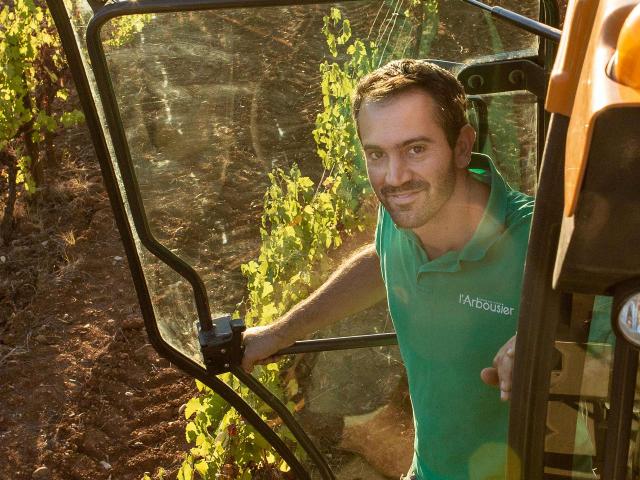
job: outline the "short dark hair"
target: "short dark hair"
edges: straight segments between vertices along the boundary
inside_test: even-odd
[[[425,92],[432,97],[438,107],[437,112],[438,120],[445,133],[448,142],[453,150],[462,127],[468,123],[467,114],[467,101],[463,86],[452,73],[432,63],[420,60],[410,59],[401,59],[392,61],[368,74],[358,81],[352,97],[352,111],[353,117],[357,125],[357,119],[362,103],[366,100],[383,101],[403,92],[414,89]]]

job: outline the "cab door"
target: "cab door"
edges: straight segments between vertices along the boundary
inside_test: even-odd
[[[349,108],[349,96],[357,78],[387,61],[408,56],[429,59],[457,73],[471,97],[470,119],[479,132],[476,152],[490,155],[506,180],[516,189],[535,195],[546,122],[543,107],[554,43],[493,18],[487,12],[458,0],[416,2],[356,0],[337,3],[273,1],[145,0],[106,3],[90,0],[49,0],[74,76],[126,250],[150,340],[160,353],[198,380],[202,396],[189,403],[187,437],[192,447],[181,474],[210,478],[218,474],[246,478],[267,472],[286,478],[396,478],[410,467],[413,427],[405,377],[391,322],[383,303],[286,350],[284,361],[245,373],[239,368],[241,332],[246,325],[263,325],[273,321],[318,287],[345,257],[373,240],[376,202],[369,188]],[[521,14],[551,23],[558,21],[556,4],[529,0],[502,4]]]
[[[551,78],[546,104],[551,120],[540,173],[538,194],[526,266],[517,343],[510,425],[511,478],[579,478],[630,479],[639,477],[638,412],[638,294],[640,263],[636,247],[639,222],[636,177],[639,156],[637,123],[640,103],[638,75],[626,75],[624,60],[637,37],[639,9],[636,1],[570,2],[559,52]]]

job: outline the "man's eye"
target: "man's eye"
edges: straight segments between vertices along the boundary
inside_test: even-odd
[[[424,146],[420,145],[415,145],[410,147],[409,152],[413,155],[418,155],[424,153],[425,149],[426,150]]]
[[[382,157],[382,153],[377,151],[371,151],[367,153],[367,158],[372,161],[376,161],[381,159]]]

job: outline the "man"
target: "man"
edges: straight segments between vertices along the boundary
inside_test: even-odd
[[[244,336],[245,352],[242,366],[250,371],[255,363],[271,362],[274,353],[330,323],[375,304],[386,296],[408,378],[415,423],[415,447],[411,474],[418,479],[501,478],[505,466],[508,408],[480,378],[489,383],[500,384],[502,400],[508,399],[522,275],[533,203],[531,198],[510,189],[488,161],[485,170],[469,169],[475,132],[466,119],[466,98],[462,87],[452,74],[432,64],[414,60],[398,60],[370,73],[359,82],[353,100],[353,112],[366,161],[369,180],[381,204],[374,244],[356,253],[317,291],[274,324],[248,330]],[[494,367],[480,371],[493,360]]]

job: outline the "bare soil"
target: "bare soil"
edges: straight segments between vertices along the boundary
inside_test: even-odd
[[[194,382],[157,355],[147,339],[124,252],[86,129],[78,128],[58,139],[58,151],[64,152],[58,166],[49,169],[47,182],[37,200],[20,204],[16,234],[10,243],[0,246],[0,479],[138,479],[162,466],[174,474],[187,447],[184,435],[185,420],[179,409],[195,392]]]

